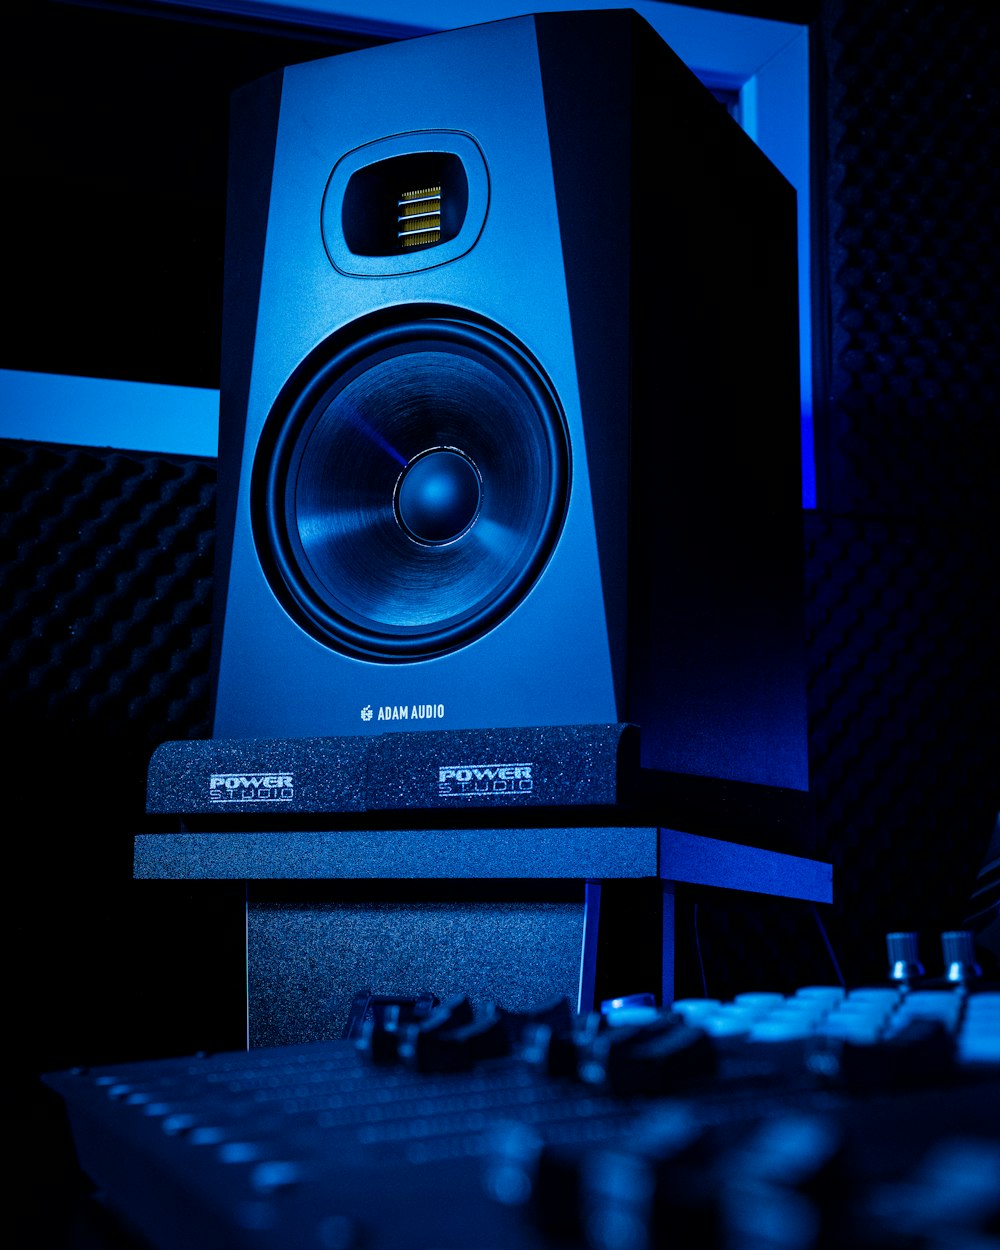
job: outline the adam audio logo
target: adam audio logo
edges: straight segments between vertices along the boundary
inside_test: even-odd
[[[293,775],[286,773],[235,774],[212,774],[210,778],[210,798],[212,802],[285,802],[294,799],[294,788]]]
[[[370,704],[362,708],[360,714],[362,721],[366,723],[376,720],[380,722],[389,721],[409,721],[442,720],[445,716],[445,708],[443,704],[383,705],[374,710]]]
[[[505,764],[470,764],[439,767],[439,798],[516,798],[525,797],[533,793],[533,763],[509,763]]]

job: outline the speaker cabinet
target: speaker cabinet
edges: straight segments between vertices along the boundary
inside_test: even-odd
[[[646,767],[805,790],[805,706],[801,660],[800,525],[794,193],[723,109],[641,19],[626,10],[525,16],[298,65],[244,89],[234,103],[220,460],[220,596],[214,733],[221,738],[369,734],[385,731],[638,722]]]

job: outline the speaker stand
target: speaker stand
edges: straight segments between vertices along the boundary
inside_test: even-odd
[[[594,1008],[602,887],[616,881],[659,881],[663,1004],[674,1001],[675,887],[697,885],[820,903],[833,902],[830,864],[652,825],[547,828],[139,834],[135,840],[135,879],[244,880],[248,883],[247,928],[248,1037],[251,1045],[274,1045],[341,1035],[353,993],[364,988],[399,994],[427,990],[442,994],[465,992],[480,1004],[490,998],[512,1008],[529,1009],[543,999],[566,993],[583,1012]]]

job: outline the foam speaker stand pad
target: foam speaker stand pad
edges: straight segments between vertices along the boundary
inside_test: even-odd
[[[165,742],[153,753],[148,774],[147,810],[150,814],[281,814],[439,809],[612,806],[631,799],[639,777],[639,734],[635,725],[611,724],[500,729],[386,733],[373,738],[345,737],[290,739],[219,739]]]

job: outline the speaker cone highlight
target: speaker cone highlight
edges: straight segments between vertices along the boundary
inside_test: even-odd
[[[569,489],[569,453],[565,425],[551,386],[524,349],[495,327],[435,315],[384,326],[329,344],[290,381],[268,419],[254,466],[253,497],[255,538],[268,579],[289,612],[325,644],[365,658],[389,660],[419,659],[467,645],[508,615],[533,584],[559,535]]]

